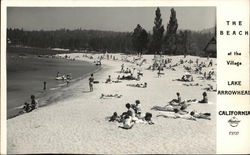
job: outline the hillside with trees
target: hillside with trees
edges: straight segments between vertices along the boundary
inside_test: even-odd
[[[42,48],[46,49],[57,48],[62,48],[72,50],[84,50],[100,52],[107,52],[136,54],[140,53],[145,54],[154,54],[177,55],[189,55],[206,56],[204,49],[208,43],[215,35],[215,27],[200,31],[182,30],[178,30],[178,24],[177,13],[172,7],[170,18],[168,23],[166,23],[166,30],[164,30],[164,23],[162,23],[160,8],[157,8],[155,12],[154,27],[153,25],[152,31],[147,32],[143,27],[143,25],[137,24],[132,32],[116,32],[110,31],[90,30],[78,29],[74,30],[62,29],[51,31],[46,31],[42,30],[36,31],[29,31],[21,29],[11,28],[7,29],[8,46],[24,46]]]

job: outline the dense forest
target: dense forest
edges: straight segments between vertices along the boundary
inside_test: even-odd
[[[8,44],[12,46],[17,46],[15,45],[23,46],[45,48],[61,48],[73,50],[84,50],[102,52],[113,52],[130,53],[130,54],[139,52],[145,54],[169,54],[173,55],[186,54],[202,56],[205,56],[204,48],[214,35],[214,28],[209,29],[201,31],[177,30],[178,26],[175,9],[171,9],[171,16],[169,22],[165,29],[163,24],[161,18],[160,10],[161,9],[157,8],[156,13],[154,24],[153,31],[148,32],[139,24],[135,25],[135,29],[130,32],[116,32],[110,31],[90,30],[78,29],[74,30],[62,29],[51,31],[46,31],[42,30],[36,31],[29,31],[21,29],[11,28],[7,29]]]

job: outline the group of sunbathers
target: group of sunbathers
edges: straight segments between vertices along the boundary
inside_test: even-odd
[[[113,122],[116,121],[124,124],[121,126],[118,127],[120,128],[127,129],[131,129],[135,123],[146,123],[151,125],[155,123],[152,122],[152,114],[148,112],[146,112],[145,116],[142,116],[141,105],[140,101],[136,99],[135,104],[132,104],[128,103],[125,105],[127,109],[128,110],[124,112],[119,116],[116,111],[115,113],[114,111],[113,115],[109,118],[109,122]]]
[[[153,110],[157,110],[162,111],[175,112],[173,113],[169,113],[162,115],[158,115],[158,117],[163,116],[161,117],[170,118],[179,118],[191,120],[196,120],[196,118],[208,119],[209,120],[211,119],[210,116],[212,114],[208,113],[198,113],[195,111],[188,112],[186,109],[188,109],[186,108],[192,104],[187,104],[190,102],[196,102],[198,101],[195,99],[191,100],[186,100],[182,101],[181,98],[180,93],[177,92],[177,99],[174,99],[169,102],[168,103],[167,105],[162,107],[160,106],[155,106],[150,109]],[[199,103],[208,103],[207,97],[207,93],[205,92],[203,92],[203,99],[197,102]]]
[[[29,103],[25,102],[23,107],[23,111],[21,112],[26,112],[27,113],[32,111],[33,110],[38,108],[38,104],[37,100],[36,100],[34,95],[31,95],[31,103]]]

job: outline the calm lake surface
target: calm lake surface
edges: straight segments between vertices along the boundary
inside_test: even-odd
[[[30,97],[32,93],[38,98],[43,96],[50,91],[60,91],[60,88],[66,87],[66,81],[60,80],[55,80],[57,72],[59,72],[66,75],[71,73],[73,78],[72,82],[73,81],[90,73],[98,69],[98,67],[92,64],[86,62],[80,61],[73,61],[64,59],[48,58],[41,58],[37,56],[33,55],[28,55],[22,56],[14,54],[7,54],[7,117],[10,118],[15,116],[19,113],[24,102],[30,102]],[[47,88],[46,93],[43,89],[43,83],[45,80],[47,83]]]

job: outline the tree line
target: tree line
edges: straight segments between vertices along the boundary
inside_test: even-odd
[[[148,32],[138,23],[133,31],[134,32],[115,32],[111,31],[89,30],[78,29],[74,30],[63,29],[51,31],[46,31],[42,30],[36,31],[28,31],[21,29],[11,28],[7,29],[7,37],[9,40],[9,44],[14,45],[28,46],[32,47],[47,48],[63,48],[73,50],[88,50],[100,52],[119,52],[124,53],[161,54],[175,55],[186,54],[204,56],[204,48],[212,37],[215,35],[210,32],[202,32],[186,30],[178,30],[178,24],[175,11],[172,7],[170,18],[165,30],[161,17],[160,9],[158,7],[155,12],[155,16],[154,25],[152,33]]]

